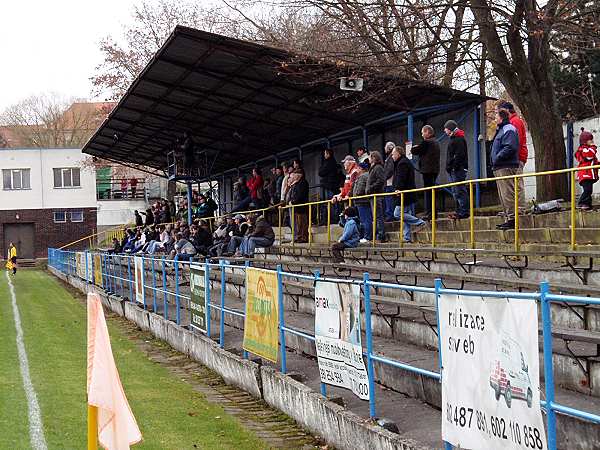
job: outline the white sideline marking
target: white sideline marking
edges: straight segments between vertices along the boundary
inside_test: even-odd
[[[43,431],[43,427],[40,410],[35,390],[30,377],[28,360],[23,339],[23,334],[18,307],[16,301],[16,297],[13,285],[7,270],[5,272],[11,295],[13,313],[16,331],[16,339],[21,375],[23,380],[23,384],[28,404],[29,422],[29,427],[31,446],[36,450],[46,450],[47,446]]]

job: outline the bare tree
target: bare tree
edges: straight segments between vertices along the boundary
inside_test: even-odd
[[[110,103],[91,103],[83,102],[53,94],[31,96],[7,108],[0,116],[2,127],[1,133],[6,147],[69,148],[81,148],[114,106]]]
[[[108,36],[100,42],[100,49],[104,56],[103,62],[96,68],[96,72],[91,78],[95,95],[100,95],[112,100],[119,99],[156,52],[160,48],[177,25],[189,26],[209,31],[230,34],[236,32],[232,22],[223,19],[219,8],[202,6],[200,2],[161,0],[157,3],[146,1],[134,7],[131,22],[124,30],[120,39]]]

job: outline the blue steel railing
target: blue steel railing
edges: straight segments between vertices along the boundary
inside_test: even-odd
[[[430,371],[374,353],[371,318],[371,288],[396,289],[412,293],[417,292],[435,294],[437,325],[439,331],[439,298],[441,294],[459,294],[463,296],[509,298],[539,301],[541,305],[545,391],[546,400],[541,400],[541,406],[546,412],[548,450],[557,450],[556,411],[600,425],[600,415],[580,410],[556,403],[553,365],[552,360],[552,330],[550,304],[556,302],[573,304],[600,305],[600,298],[551,294],[548,282],[540,282],[540,291],[531,293],[499,291],[474,291],[443,288],[441,279],[436,279],[434,288],[371,281],[367,272],[361,280],[321,277],[319,272],[315,271],[313,276],[283,271],[279,264],[276,269],[279,291],[279,321],[281,361],[281,373],[287,373],[286,346],[286,333],[298,336],[314,342],[315,336],[285,325],[283,277],[309,281],[323,281],[362,285],[364,295],[366,349],[363,353],[367,360],[370,418],[376,417],[376,397],[373,361],[437,380],[441,382],[441,369],[442,355],[438,332],[439,372]],[[179,325],[181,321],[181,299],[191,299],[179,291],[181,272],[178,267],[190,266],[191,262],[144,256],[142,261],[151,263],[152,285],[145,284],[142,277],[143,308],[147,309],[145,290],[151,290],[153,311],[157,311],[158,299],[157,294],[163,294],[163,317],[168,320],[169,299],[173,299],[176,310],[175,322]],[[135,281],[131,270],[133,255],[100,253],[102,264],[102,287],[108,294],[115,294],[134,302]],[[222,259],[218,264],[205,261],[192,261],[205,267],[207,299],[210,299],[210,272],[213,267],[220,269],[220,303],[207,302],[209,308],[219,311],[219,345],[223,349],[225,340],[225,314],[246,317],[244,312],[226,307],[226,269],[245,271],[250,261],[245,261],[245,266],[229,264]],[[76,252],[48,248],[48,265],[67,275],[77,276]],[[175,292],[167,290],[167,267],[173,267]],[[88,283],[92,282],[87,257],[85,257],[85,273],[82,278]],[[160,268],[162,289],[156,287],[156,263]],[[211,337],[211,315],[207,314],[207,336]],[[123,260],[126,260],[127,278],[123,276]],[[321,393],[326,396],[326,385],[321,382]],[[452,449],[451,444],[445,443],[445,449]],[[248,359],[248,353],[243,350],[243,357]],[[144,275],[147,270],[144,264]]]

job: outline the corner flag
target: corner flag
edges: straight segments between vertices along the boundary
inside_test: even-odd
[[[108,450],[124,450],[143,439],[124,392],[113,357],[109,335],[100,299],[97,294],[88,293],[87,304],[88,318],[88,348],[87,371],[88,416],[88,448],[95,448],[97,435],[102,446]],[[96,417],[98,422],[93,423]]]

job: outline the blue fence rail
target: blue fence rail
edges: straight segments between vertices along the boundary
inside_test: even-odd
[[[376,361],[442,382],[441,367],[442,355],[438,332],[439,372],[434,372],[376,354],[373,350],[373,337],[371,319],[371,290],[378,288],[395,289],[410,293],[421,292],[435,295],[437,323],[439,331],[439,297],[443,294],[459,294],[463,296],[525,299],[538,302],[541,306],[545,392],[546,399],[541,401],[541,406],[546,412],[548,450],[557,450],[556,411],[600,425],[600,415],[566,406],[555,402],[555,389],[552,359],[552,330],[550,304],[556,302],[571,304],[600,305],[600,298],[551,294],[548,282],[541,282],[539,292],[530,293],[499,291],[476,291],[443,288],[442,279],[436,279],[433,288],[372,281],[366,272],[362,280],[322,277],[317,270],[313,276],[283,271],[279,264],[276,269],[279,288],[279,310],[280,368],[282,373],[286,373],[286,334],[296,335],[314,342],[315,336],[285,325],[283,278],[300,280],[358,284],[363,288],[365,319],[366,349],[363,354],[367,361],[368,380],[370,393],[369,410],[372,418],[377,416],[377,409],[373,361]],[[229,308],[225,304],[227,284],[226,269],[243,271],[250,265],[248,260],[245,265],[231,264],[223,259],[217,263],[207,261],[184,261],[170,260],[164,257],[143,256],[144,266],[142,278],[142,299],[139,303],[147,310],[151,301],[152,309],[156,312],[162,298],[163,317],[169,321],[169,306],[174,305],[176,311],[174,321],[181,325],[182,300],[190,300],[190,296],[181,293],[180,282],[185,272],[184,268],[192,263],[204,266],[207,282],[212,269],[220,270],[220,303],[207,302],[209,308],[219,311],[219,344],[222,349],[225,343],[225,314],[244,317],[244,312]],[[90,267],[88,254],[100,256],[102,280],[101,287],[108,293],[119,295],[131,302],[136,302],[134,273],[132,269],[134,255],[86,252],[77,252],[54,249],[48,249],[48,265],[67,275],[78,276],[90,283],[94,282],[94,267]],[[172,267],[175,287],[174,292],[167,289],[168,271]],[[76,258],[77,253],[82,253],[86,255],[81,262],[78,274]],[[211,315],[207,314],[207,335],[211,338]],[[326,395],[326,385],[321,383],[321,394]],[[150,273],[152,278],[150,282],[145,281],[146,272]],[[151,299],[146,298],[146,290],[152,291]],[[452,449],[451,444],[445,443],[445,449]],[[206,282],[207,289],[210,290],[210,283]],[[249,355],[244,351],[243,355],[246,359]],[[209,290],[206,298],[211,299]]]

